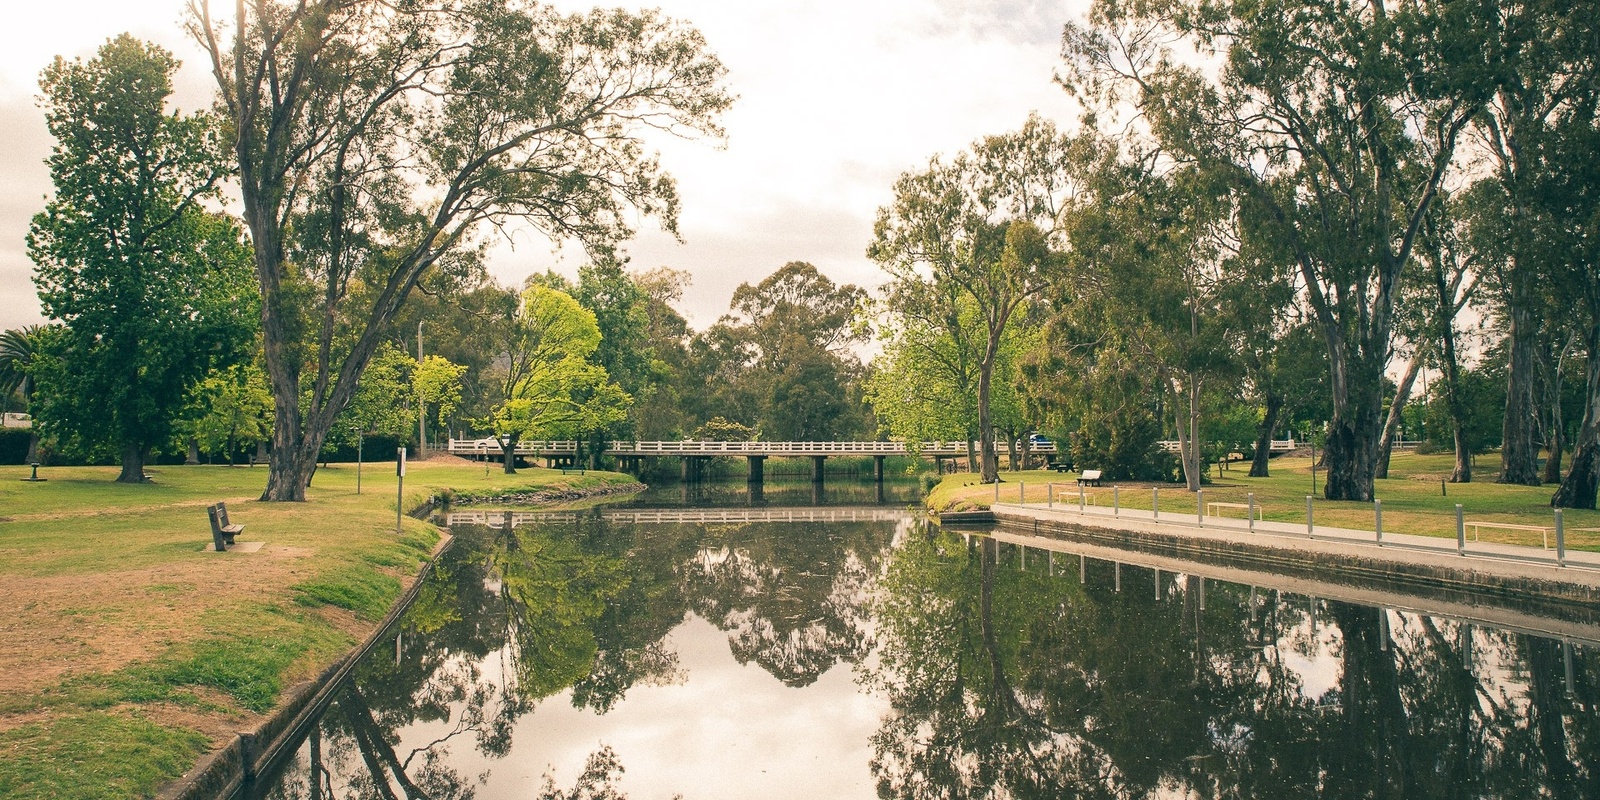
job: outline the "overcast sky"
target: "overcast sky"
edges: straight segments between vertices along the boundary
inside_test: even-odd
[[[876,287],[882,276],[864,255],[876,209],[889,200],[893,179],[934,155],[961,149],[978,137],[1017,128],[1034,111],[1065,125],[1073,115],[1071,103],[1051,79],[1059,59],[1060,30],[1088,1],[834,0],[735,3],[731,0],[664,0],[658,4],[668,15],[696,24],[728,69],[731,89],[739,98],[724,120],[728,138],[722,150],[704,142],[667,142],[662,149],[664,165],[680,181],[682,245],[644,219],[629,251],[634,267],[671,266],[694,275],[682,309],[697,328],[716,321],[739,283],[757,281],[790,260],[810,261],[835,280]],[[0,33],[0,258],[0,330],[41,321],[23,241],[29,220],[42,207],[51,185],[43,162],[52,144],[36,102],[38,74],[54,56],[88,57],[107,39],[125,30],[168,47],[184,61],[175,101],[187,109],[208,104],[212,86],[201,55],[179,32],[182,0],[52,0],[9,11]],[[553,254],[550,243],[524,235],[493,250],[491,272],[507,283],[550,268],[573,275],[581,262]],[[559,5],[578,9],[592,4],[562,0]]]

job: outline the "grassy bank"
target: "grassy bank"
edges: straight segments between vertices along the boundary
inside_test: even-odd
[[[1388,479],[1376,481],[1376,496],[1382,501],[1385,532],[1455,537],[1455,504],[1461,504],[1467,520],[1546,526],[1553,524],[1549,500],[1555,486],[1532,487],[1495,484],[1488,458],[1469,484],[1439,485],[1454,465],[1451,454],[1420,455],[1404,453],[1394,455]],[[1204,488],[1205,502],[1244,503],[1252,492],[1266,519],[1304,524],[1306,495],[1312,494],[1310,458],[1286,458],[1271,461],[1271,478],[1248,478],[1244,469],[1226,472]],[[988,508],[994,496],[994,486],[980,484],[973,473],[948,474],[926,497],[926,504],[934,512]],[[1045,471],[1003,472],[1000,493],[1003,502],[1016,502],[1020,482],[1030,503],[1047,502],[1047,483],[1055,482],[1057,498],[1077,503],[1076,473],[1062,474]],[[1372,530],[1375,510],[1371,503],[1335,502],[1321,500],[1322,473],[1319,469],[1314,515],[1317,525]],[[1600,512],[1569,510],[1565,513],[1569,547],[1600,551],[1600,534],[1576,532],[1572,529],[1600,527]],[[1197,499],[1180,485],[1160,484],[1162,512],[1195,514]],[[1126,508],[1151,509],[1153,484],[1145,482],[1118,482],[1120,504]],[[1481,540],[1540,546],[1540,533],[1482,529]],[[1105,487],[1085,489],[1087,501],[1104,507],[1113,504],[1110,482]],[[1226,515],[1243,519],[1242,511],[1228,508]]]
[[[142,797],[186,770],[198,757],[269,713],[284,688],[313,676],[372,631],[439,542],[435,527],[407,516],[398,535],[395,529],[396,487],[392,463],[365,467],[362,494],[356,495],[356,466],[337,464],[318,471],[305,504],[257,503],[266,478],[265,468],[206,466],[152,468],[153,484],[116,485],[114,468],[59,468],[40,471],[49,483],[24,483],[25,467],[0,467],[0,656],[0,798]],[[408,469],[404,507],[409,511],[442,492],[521,493],[555,490],[585,491],[632,482],[625,474],[524,470],[514,477],[469,464],[413,462]],[[260,552],[212,553],[205,505],[226,500],[233,521],[247,526],[241,541],[264,541]]]

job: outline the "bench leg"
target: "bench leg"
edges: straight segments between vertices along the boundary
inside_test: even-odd
[[[215,551],[220,552],[225,552],[228,544],[231,544],[231,537],[226,537],[218,531],[213,536]],[[225,540],[228,540],[226,545]]]

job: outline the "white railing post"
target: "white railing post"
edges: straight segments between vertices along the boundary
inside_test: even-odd
[[[1313,538],[1314,532],[1313,501],[1313,496],[1305,495],[1307,520],[1306,525],[1308,538]]]
[[[1382,546],[1383,531],[1382,514],[1382,506],[1381,499],[1374,498],[1375,529],[1375,539],[1378,546]]]
[[[1256,513],[1255,496],[1253,492],[1247,494],[1247,529],[1252,531],[1255,529]]]
[[[1558,567],[1565,567],[1565,551],[1563,509],[1554,509],[1554,522],[1556,545],[1556,562]]]
[[[1455,504],[1455,508],[1457,539],[1457,554],[1464,556],[1465,544],[1465,531],[1462,504]]]

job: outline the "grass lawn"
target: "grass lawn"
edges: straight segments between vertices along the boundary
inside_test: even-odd
[[[199,756],[270,712],[283,688],[313,676],[369,633],[439,543],[437,528],[408,516],[396,536],[393,463],[365,466],[362,495],[355,494],[356,466],[338,463],[317,472],[305,504],[257,503],[268,473],[264,467],[150,467],[153,484],[116,485],[116,468],[44,468],[48,483],[23,483],[27,467],[0,467],[0,697],[0,798],[143,797],[189,768]],[[559,470],[526,469],[513,476],[454,461],[409,464],[404,507],[410,511],[441,490],[486,494],[558,488],[583,489],[632,482],[630,476],[601,472],[563,476]],[[232,521],[248,526],[239,540],[266,542],[258,553],[212,553],[205,505],[226,500]]]
[[[1555,486],[1531,487],[1494,484],[1499,462],[1492,456],[1484,457],[1470,484],[1448,484],[1442,497],[1440,479],[1448,476],[1454,463],[1452,454],[1420,455],[1398,452],[1391,461],[1390,478],[1376,481],[1376,497],[1382,501],[1385,532],[1455,537],[1454,506],[1461,503],[1466,520],[1547,526],[1553,525],[1549,501]],[[1252,492],[1266,519],[1305,523],[1305,495],[1312,494],[1309,458],[1273,458],[1268,478],[1246,478],[1248,464],[1237,464],[1204,488],[1205,502],[1245,503]],[[925,498],[929,509],[940,511],[988,508],[994,496],[994,486],[980,484],[974,473],[959,473],[946,476]],[[1044,503],[1047,499],[1046,483],[1056,482],[1056,498],[1077,502],[1076,474],[1040,471],[1002,472],[1001,501],[1016,502],[1021,481],[1029,503]],[[1316,525],[1372,530],[1375,512],[1371,503],[1332,502],[1321,499],[1323,472],[1319,470],[1314,514]],[[1576,528],[1600,528],[1600,512],[1569,510],[1564,513],[1568,547],[1600,551],[1600,534],[1576,532]],[[1160,484],[1162,512],[1194,514],[1197,499],[1180,484]],[[1119,502],[1126,508],[1151,509],[1151,482],[1119,481]],[[1540,533],[1483,529],[1481,540],[1540,546]],[[1096,505],[1109,506],[1112,502],[1111,482],[1106,487],[1084,489]],[[1229,510],[1228,516],[1243,518],[1243,511]]]

